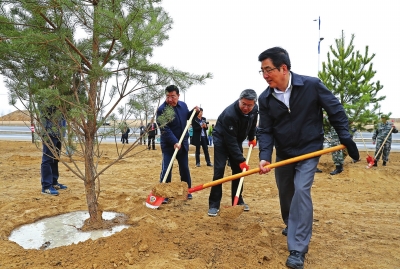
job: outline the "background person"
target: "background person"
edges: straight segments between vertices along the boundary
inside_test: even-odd
[[[208,133],[209,146],[212,146],[213,144],[213,140],[212,133],[214,128],[214,124],[212,124],[210,128],[209,126]]]
[[[67,186],[59,183],[58,181],[59,175],[59,169],[58,167],[62,144],[61,143],[63,135],[62,129],[65,125],[65,121],[62,117],[61,113],[57,112],[55,107],[51,106],[42,111],[44,125],[44,129],[47,134],[43,134],[42,140],[43,148],[42,152],[41,173],[41,178],[42,194],[53,195],[59,195],[58,189],[59,190],[67,189]]]
[[[207,132],[208,128],[207,124],[206,119],[205,117],[202,117],[203,113],[203,109],[201,108],[200,107],[200,111],[196,113],[195,117],[192,119],[193,135],[192,140],[191,138],[190,144],[196,146],[195,156],[196,162],[196,166],[200,168],[200,147],[202,147],[206,162],[207,166],[213,166],[210,160],[210,158],[208,148],[208,141]]]
[[[150,123],[149,123],[147,127],[148,137],[148,150],[153,149],[151,150],[156,150],[155,145],[155,138],[158,133],[157,130],[157,126],[155,122],[153,117]]]
[[[189,134],[189,143],[191,143],[193,135],[193,128],[191,123],[190,126],[188,130]]]
[[[247,137],[249,144],[256,145],[255,134],[258,112],[258,106],[256,105],[257,95],[255,91],[251,89],[246,89],[240,93],[239,99],[229,106],[219,115],[213,131],[214,149],[214,171],[213,180],[215,180],[223,178],[227,159],[229,158],[232,174],[238,174],[245,168],[249,171],[249,167],[246,163],[246,159],[243,155],[243,150],[242,143]],[[208,215],[213,217],[218,215],[222,194],[222,185],[212,186],[209,197],[209,206]],[[231,190],[232,206],[236,194],[240,179],[231,181]],[[249,206],[244,202],[241,189],[239,198],[238,205],[243,205],[245,211],[249,211]]]
[[[126,122],[122,123],[120,128],[121,130],[121,140],[122,144],[128,144],[128,138],[130,130]]]
[[[189,149],[188,136],[188,132],[183,133],[190,118],[192,112],[188,110],[187,104],[179,100],[179,96],[180,96],[178,87],[174,85],[170,85],[165,89],[166,96],[166,100],[157,110],[157,119],[161,116],[166,106],[172,107],[175,113],[174,119],[160,129],[160,141],[162,153],[162,169],[160,175],[160,181],[161,183],[173,156],[175,149],[178,148],[178,152],[176,156],[179,166],[179,172],[181,181],[186,182],[191,189],[191,177],[188,164],[188,153]],[[172,167],[167,177],[166,182],[171,182]],[[184,138],[181,144],[177,143],[184,133]],[[192,195],[188,193],[188,199],[192,199]],[[164,203],[168,202],[168,198],[165,198]],[[195,107],[196,111],[199,111],[198,107]],[[160,127],[162,125],[158,123]]]
[[[326,112],[330,123],[335,129],[339,137],[340,142],[347,147],[349,155],[354,159],[359,160],[359,153],[356,145],[351,138],[348,128],[349,124],[344,108],[337,99],[318,78],[299,75],[290,71],[291,67],[289,55],[285,49],[275,47],[262,52],[257,59],[261,62],[261,74],[270,86],[259,96],[259,128],[258,132],[259,144],[260,174],[267,173],[271,170],[264,166],[272,161],[272,151],[275,146],[276,162],[323,149],[324,134],[323,129],[323,108]],[[312,233],[313,217],[313,206],[311,196],[311,189],[319,157],[309,159],[280,167],[275,169],[275,177],[279,195],[282,218],[287,227],[281,232],[287,236],[287,243],[290,254],[287,259],[286,266],[298,269],[303,268],[305,256],[307,252]]]
[[[394,128],[393,129],[392,133],[398,133],[398,131],[394,125],[394,123],[390,122],[387,121],[388,117],[387,115],[382,115],[381,118],[381,122],[378,123],[372,138],[374,146],[376,143],[376,150],[374,156],[376,156],[373,166],[377,167],[377,164],[382,154],[383,166],[387,166],[386,165],[389,159],[389,156],[391,148],[392,138],[392,134],[389,135],[383,147],[379,153],[378,152],[384,140],[385,140],[389,133],[392,128]]]
[[[146,145],[145,131],[146,129],[144,125],[143,126],[143,121],[141,121],[141,126],[139,127],[140,135],[139,144],[142,145],[142,144]]]
[[[347,151],[341,150],[337,150],[339,151],[332,152],[332,160],[335,166],[336,167],[334,171],[330,172],[331,175],[335,175],[340,173],[344,170],[343,166],[344,164],[344,160],[347,156]],[[341,144],[338,136],[334,128],[331,126],[330,130],[327,134],[327,138],[329,147],[333,147]]]

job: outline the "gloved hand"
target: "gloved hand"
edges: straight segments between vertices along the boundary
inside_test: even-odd
[[[250,147],[250,145],[253,145],[253,148],[256,147],[257,142],[256,139],[254,139],[248,142],[248,146]]]
[[[245,161],[241,163],[239,164],[241,165],[239,165],[242,171],[245,167],[247,172],[249,169],[249,165],[245,163],[247,162]]]
[[[350,138],[340,138],[340,142],[345,146],[346,146],[348,153],[351,158],[355,160],[359,160],[360,158],[359,152],[357,147],[354,141],[349,137]]]

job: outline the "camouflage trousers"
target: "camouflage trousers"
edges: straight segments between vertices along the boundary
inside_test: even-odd
[[[377,141],[376,146],[375,157],[376,155],[376,159],[378,162],[382,154],[382,160],[386,162],[389,160],[389,156],[391,148],[391,142],[387,141],[386,142],[381,150],[377,156],[377,153],[378,151],[382,145],[383,141]]]
[[[343,149],[338,151],[332,152],[332,159],[335,165],[342,165],[344,164],[344,160],[348,155],[347,149]],[[340,141],[336,140],[332,140],[328,142],[329,146],[329,147],[333,147],[339,145],[340,143]]]

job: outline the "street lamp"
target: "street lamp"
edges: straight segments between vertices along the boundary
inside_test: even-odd
[[[324,38],[322,37],[320,37],[320,26],[321,22],[320,17],[318,19],[312,20],[314,21],[318,21],[319,34],[318,43],[318,74],[320,70],[320,44],[323,39],[324,41]]]

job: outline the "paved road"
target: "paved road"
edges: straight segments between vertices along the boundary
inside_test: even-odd
[[[31,131],[29,126],[0,126],[0,140],[31,141]],[[354,138],[358,148],[362,151],[367,148],[368,151],[372,151],[375,149],[375,145],[372,144],[372,133],[368,132],[362,132],[361,134],[357,132]],[[400,151],[400,133],[392,134],[392,151]],[[107,132],[112,129],[109,127],[102,127],[99,129],[99,133]],[[102,141],[111,143],[115,141],[114,137],[107,137]],[[130,134],[130,139],[134,139],[139,136],[140,133],[134,132]],[[120,133],[117,136],[117,142],[120,142]],[[243,144],[247,145],[246,140]]]

